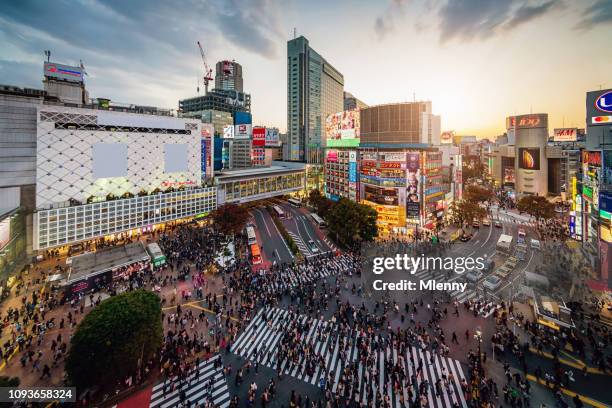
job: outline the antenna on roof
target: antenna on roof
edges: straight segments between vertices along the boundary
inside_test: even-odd
[[[50,62],[50,58],[51,52],[50,50],[44,50],[44,54],[47,58],[47,62]]]
[[[293,39],[296,39],[296,34],[297,36],[296,31],[296,27],[294,27],[293,30]]]

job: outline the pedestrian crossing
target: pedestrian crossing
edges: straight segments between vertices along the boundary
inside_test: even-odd
[[[337,395],[354,400],[366,406],[381,406],[380,399],[386,399],[393,408],[408,407],[410,402],[418,399],[430,408],[468,407],[461,387],[467,383],[460,362],[431,351],[427,347],[399,346],[378,335],[371,335],[351,329],[342,329],[334,322],[313,318],[286,310],[266,307],[261,309],[234,342],[231,352],[249,360],[274,369],[281,374],[290,376],[319,387],[329,389]],[[291,340],[298,338],[298,344],[291,344]]]
[[[293,240],[296,244],[301,253],[305,255],[306,256],[308,256],[312,254],[310,250],[302,239],[296,234],[291,231],[287,231],[289,235]]]
[[[181,381],[176,377],[159,383],[153,387],[149,407],[152,408],[165,408],[181,406],[181,400],[187,406],[191,406],[197,403],[201,406],[205,406],[207,402],[212,402],[215,407],[224,408],[229,406],[231,398],[223,370],[222,360],[218,354],[211,358],[200,363],[197,370],[195,369],[184,379]]]
[[[530,227],[536,227],[537,225],[538,224],[534,221],[530,221],[519,219],[515,217],[505,214],[497,214],[492,217],[493,222],[494,221],[501,221],[502,223],[515,224],[522,225]]]
[[[341,255],[341,256],[326,260],[323,266],[316,264],[301,264],[271,272],[263,271],[254,278],[259,287],[263,287],[268,294],[281,293],[287,290],[316,282],[321,279],[336,275],[340,273],[347,273],[351,271],[354,266],[351,260],[347,256]]]
[[[484,293],[476,287],[470,284],[465,291],[455,290],[450,290],[446,292],[453,299],[460,303],[463,303],[469,301],[475,304],[481,303],[479,308],[477,305],[479,314],[485,317],[491,316],[495,310],[502,307],[496,302],[500,300],[495,294],[488,292],[486,294],[486,300]],[[448,282],[458,278],[458,276],[448,279],[447,275],[443,272],[439,272],[422,269],[422,270],[416,272],[415,276],[420,280],[442,279]]]

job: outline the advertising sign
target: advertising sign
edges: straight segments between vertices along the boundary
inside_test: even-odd
[[[612,125],[612,89],[606,89],[597,91],[587,92],[586,102],[587,124],[590,125]]]
[[[382,153],[383,159],[382,161],[387,162],[401,162],[405,161],[406,157],[405,153],[403,152],[400,152],[396,153]]]
[[[266,128],[265,131],[265,146],[275,147],[280,145],[279,134],[279,132],[277,128]]]
[[[570,232],[570,236],[573,238],[575,238],[576,234],[576,225],[575,220],[576,222],[576,216],[574,215],[570,215],[569,226]]]
[[[568,142],[577,140],[577,128],[555,128],[553,136],[553,141],[558,142]]]
[[[599,151],[588,151],[584,150],[586,151],[582,151],[582,164],[585,165],[593,166],[597,167],[601,167],[601,152]]]
[[[357,181],[357,152],[355,151],[350,151],[349,154],[349,183],[356,183]]]
[[[265,145],[266,128],[262,127],[256,127],[252,129],[253,135],[253,146],[262,147],[266,146]]]
[[[527,170],[540,170],[540,148],[519,148],[519,168]]]
[[[350,110],[329,115],[326,119],[325,125],[327,142],[327,146],[340,146],[355,147],[359,145],[360,131],[360,117],[359,110]]]
[[[515,182],[515,170],[513,167],[508,169],[508,167],[504,169],[504,174],[503,183],[506,184],[514,184]]]
[[[407,188],[406,195],[406,214],[410,217],[418,217],[420,213],[420,195],[419,190],[420,168],[420,152],[411,152],[407,154],[406,160],[407,164],[406,179],[406,184]]]
[[[226,139],[233,139],[234,137],[234,126],[232,125],[228,125],[230,126],[225,126],[223,129],[223,138]]]
[[[507,130],[512,129],[516,126],[516,117],[514,116],[510,116],[506,118],[506,128]]]
[[[327,150],[327,159],[326,157],[327,162],[338,162],[338,154],[337,150]]]
[[[522,129],[527,128],[548,128],[548,114],[530,114],[528,115],[524,115],[516,116],[514,120],[515,120],[515,124],[516,128]]]
[[[452,144],[454,135],[454,131],[444,131],[446,132],[442,132],[440,136],[440,143],[443,144]]]
[[[83,82],[83,70],[81,67],[71,66],[48,62],[44,62],[44,76],[57,79],[66,81],[79,83]]]
[[[250,124],[238,124],[236,125],[235,126],[234,137],[237,139],[247,139],[251,138],[252,134],[252,125]]]
[[[364,192],[365,196],[365,200],[367,200],[377,204],[397,206],[399,201],[398,199],[397,190],[393,189],[376,188],[369,186],[365,186]]]

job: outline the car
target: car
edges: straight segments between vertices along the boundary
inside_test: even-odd
[[[467,281],[474,283],[476,283],[481,279],[484,277],[484,273],[480,270],[476,269],[474,269],[467,272],[465,276]]]
[[[467,234],[464,234],[458,239],[462,242],[467,242],[471,239],[471,235]]]
[[[316,253],[319,252],[319,248],[318,248],[313,240],[309,240],[308,243],[307,242],[309,248],[312,253]]]
[[[494,222],[494,226],[497,228],[502,228],[503,226],[501,221],[497,220]]]
[[[480,226],[479,222],[478,221],[474,221],[472,224],[473,227],[475,228],[479,228]]]
[[[489,219],[485,219],[482,221],[482,225],[485,226],[490,226],[491,224]]]
[[[530,241],[530,245],[532,249],[540,250],[541,248],[540,241],[535,239],[531,239]]]
[[[498,276],[494,275],[490,275],[485,279],[483,283],[483,287],[491,291],[493,291],[497,289],[501,285],[502,281]]]

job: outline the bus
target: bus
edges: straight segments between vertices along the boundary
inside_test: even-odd
[[[274,211],[279,218],[283,218],[285,217],[285,213],[284,212],[278,205],[274,205],[273,208]]]
[[[519,228],[518,231],[518,242],[520,243],[524,243],[525,241],[526,236],[526,232],[523,228]]]
[[[166,263],[166,258],[161,249],[157,243],[153,242],[154,243],[150,243],[147,247],[147,250],[151,258],[151,261],[154,267],[158,267]]]
[[[299,200],[292,198],[288,200],[288,202],[289,204],[295,207],[301,207],[301,202]]]
[[[326,224],[324,220],[319,216],[315,213],[312,213],[311,216],[312,218],[315,222],[320,228],[325,228],[326,226]]]
[[[251,254],[251,261],[253,265],[261,264],[262,262],[261,254],[259,246],[257,244],[253,244],[250,246]]]
[[[255,231],[252,225],[248,225],[246,228],[246,230],[248,242],[249,245],[252,245],[257,243],[257,239],[256,236]]]

